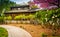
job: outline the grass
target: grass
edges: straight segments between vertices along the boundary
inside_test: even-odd
[[[1,27],[0,28],[0,37],[8,37],[8,33],[6,29]]]

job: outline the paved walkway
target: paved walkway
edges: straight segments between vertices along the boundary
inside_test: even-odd
[[[5,25],[0,25],[0,27],[2,27],[6,29],[7,29],[8,33],[8,37],[32,37],[28,32],[18,27]]]

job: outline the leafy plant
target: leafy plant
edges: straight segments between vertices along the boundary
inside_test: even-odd
[[[57,9],[52,9],[52,10],[40,10],[40,11],[36,12],[36,19],[40,20],[40,23],[46,26],[47,25],[53,27],[53,29],[59,28],[60,27],[60,8]],[[47,24],[45,25],[45,24]]]
[[[33,19],[34,17],[34,15],[31,15],[31,14],[27,16],[25,15],[19,15],[14,17],[15,20],[26,19]]]
[[[45,33],[41,33],[41,36],[43,37],[47,37],[47,34]]]
[[[38,6],[36,5],[32,5],[31,8],[34,9],[38,8]]]
[[[4,17],[1,17],[0,15],[0,23],[2,24],[4,21]]]
[[[4,14],[5,8],[0,15],[0,23],[2,24],[4,21],[4,17],[5,15]]]
[[[27,16],[29,19],[34,19],[35,16],[31,14]]]
[[[54,37],[60,37],[60,36],[51,36]]]
[[[12,17],[10,16],[8,16],[3,18],[6,20],[12,20]]]
[[[3,9],[9,10],[9,7],[14,6],[16,3],[9,0],[0,0],[0,13],[2,13]]]
[[[19,16],[15,16],[14,19],[16,20],[25,19],[25,15],[17,15]]]
[[[0,37],[8,37],[8,33],[6,29],[1,27],[0,28]]]

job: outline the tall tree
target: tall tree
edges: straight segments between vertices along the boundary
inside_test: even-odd
[[[46,3],[50,5],[55,5],[59,7],[60,7],[60,0],[33,0],[36,4],[45,3]]]
[[[60,7],[60,0],[47,0],[48,3],[51,4],[55,5],[59,7]]]
[[[0,13],[2,13],[3,9],[6,9],[12,5],[15,4],[15,3],[9,0],[0,0]]]

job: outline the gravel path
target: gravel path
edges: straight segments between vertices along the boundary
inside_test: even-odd
[[[18,27],[5,25],[0,25],[0,27],[2,27],[6,29],[7,29],[8,33],[8,37],[32,37],[28,32]]]

